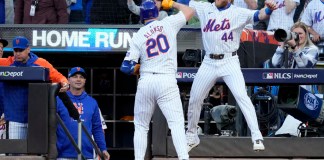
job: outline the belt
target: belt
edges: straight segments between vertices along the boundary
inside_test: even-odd
[[[223,59],[225,56],[225,54],[211,54],[209,55],[211,59]],[[233,56],[237,55],[237,51],[234,52],[233,51],[231,56]]]

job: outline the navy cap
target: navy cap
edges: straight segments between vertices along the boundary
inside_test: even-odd
[[[87,75],[84,69],[80,67],[75,67],[71,69],[68,75],[68,79],[69,78],[72,76],[73,76],[78,73],[82,75],[86,78]]]
[[[0,38],[0,43],[4,44],[3,45],[3,47],[6,47],[8,45],[8,41],[4,39]]]
[[[18,48],[19,49],[25,49],[29,47],[29,43],[28,39],[22,36],[18,36],[14,38],[12,42],[13,48],[14,49]]]

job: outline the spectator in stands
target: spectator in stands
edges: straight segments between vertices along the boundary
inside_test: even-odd
[[[137,15],[140,15],[140,6],[136,5],[134,1],[135,0],[127,0],[128,9],[132,12]],[[159,10],[159,15],[157,19],[160,20],[161,20],[169,15],[168,14],[166,11],[162,10],[161,5],[161,1],[159,0],[154,0],[156,5]]]
[[[323,30],[324,22],[324,0],[312,0],[307,6],[304,11],[301,20],[301,22],[303,22],[308,26],[308,30],[312,36],[312,41],[317,43],[321,41],[322,39],[322,43],[321,44],[323,48],[324,44],[324,28]]]
[[[15,18],[14,23],[17,24],[67,24],[68,22],[69,14],[68,16],[67,5],[66,0],[16,0],[15,3]]]
[[[269,31],[273,31],[279,28],[288,30],[292,27],[294,23],[293,19],[297,5],[298,6],[300,2],[300,0],[277,0],[278,8],[278,9],[273,11],[270,17],[268,26],[267,30]]]
[[[308,28],[305,24],[301,22],[297,22],[292,26],[290,31],[292,32],[296,32],[299,36],[299,42],[294,39],[293,39],[281,44],[276,50],[271,60],[273,66],[277,68],[285,67],[286,68],[313,68],[317,62],[318,60],[318,48],[314,45],[310,39],[309,33],[307,28]],[[284,48],[287,44],[288,46],[288,61],[287,66],[284,66],[284,56],[285,58],[284,52],[285,48]]]
[[[24,82],[17,83],[9,82],[5,81],[3,86],[4,92],[7,96],[3,99],[4,105],[4,111],[6,120],[9,121],[9,139],[26,139],[27,135],[28,123],[28,83],[22,83]],[[26,67],[41,66],[49,69],[49,77],[52,83],[60,83],[62,87],[61,86],[60,92],[64,92],[68,90],[69,85],[67,79],[52,66],[48,61],[44,59],[39,57],[30,51],[29,41],[25,37],[19,36],[13,39],[12,43],[14,56],[10,56],[7,58],[0,58],[0,66],[7,66]]]
[[[68,75],[68,79],[70,84],[70,90],[66,92],[79,112],[81,121],[88,131],[93,136],[96,143],[104,155],[105,159],[107,160],[111,157],[107,151],[104,134],[102,128],[102,123],[100,119],[99,108],[96,100],[90,96],[85,92],[86,74],[85,70],[80,67],[75,67],[70,70]],[[77,158],[77,152],[68,138],[61,125],[58,125],[57,132],[57,140],[58,160],[68,158]],[[73,137],[76,142],[78,138],[78,123],[70,117],[67,109],[60,98],[57,98],[57,112]],[[93,152],[93,148],[91,143],[89,139],[82,133],[82,152],[86,159],[91,159],[94,157]]]

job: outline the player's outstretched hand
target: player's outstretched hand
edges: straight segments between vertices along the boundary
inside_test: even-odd
[[[174,1],[172,0],[163,0],[161,5],[164,10],[168,10],[172,8]]]
[[[265,3],[266,6],[271,10],[276,10],[278,7],[277,3],[275,2],[277,1],[271,0],[266,0]]]
[[[105,150],[102,152],[105,159],[103,160],[110,160],[110,154]]]
[[[69,84],[65,82],[61,82],[61,87],[59,91],[60,92],[66,92],[69,88]]]

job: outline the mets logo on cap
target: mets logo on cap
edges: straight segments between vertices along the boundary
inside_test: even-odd
[[[15,42],[17,46],[20,42],[20,39],[18,37],[15,41]]]

